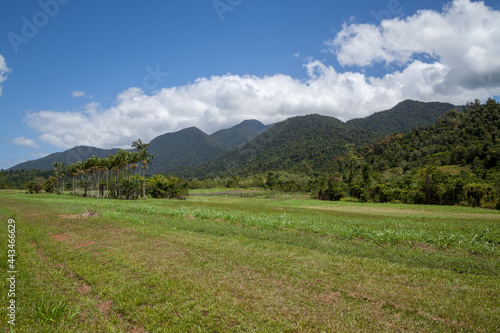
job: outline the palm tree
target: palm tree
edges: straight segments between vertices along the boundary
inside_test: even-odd
[[[75,178],[79,173],[79,161],[68,166],[68,172],[69,170],[71,177],[72,175],[72,194],[74,197],[75,193]]]
[[[112,168],[112,160],[111,156],[108,156],[108,157],[101,160],[101,166],[105,173],[106,179],[105,197],[108,198],[109,196],[109,172]]]
[[[143,167],[142,165],[143,171],[143,200],[147,199],[146,198],[145,192],[146,186],[145,182],[146,178],[146,174],[147,164],[151,162],[153,155],[147,153],[147,148],[151,145],[148,143],[143,143],[141,139],[140,138],[138,139],[132,143],[132,148],[136,148],[138,152],[140,159],[141,162],[142,160]]]
[[[62,194],[64,194],[64,178],[65,174],[67,167],[65,163],[58,162],[54,162],[52,165],[53,169],[54,168],[56,180],[56,188],[58,189],[57,191],[59,194],[58,183],[58,179],[61,178],[63,179],[63,183]]]
[[[116,167],[117,171],[117,174],[115,178],[116,184],[116,196],[122,195],[121,194],[119,190],[120,172],[121,171],[122,172],[121,176],[124,177],[126,173],[127,167],[130,159],[129,156],[130,153],[122,149],[121,148],[118,152],[113,155],[113,162]]]

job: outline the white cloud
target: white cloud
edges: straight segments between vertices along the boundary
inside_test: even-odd
[[[468,90],[491,89],[493,94],[498,94],[500,82],[500,12],[487,7],[483,2],[472,2],[468,0],[455,0],[443,8],[442,12],[423,10],[405,19],[397,18],[383,21],[377,26],[370,24],[357,24],[345,25],[335,38],[327,43],[342,66],[369,66],[378,63],[395,64],[410,67],[420,58],[425,57],[427,62],[444,66],[447,70],[444,74],[440,90],[455,90],[463,88]],[[497,81],[491,79],[498,77]]]
[[[31,148],[36,148],[34,149],[40,148],[40,145],[33,140],[25,137],[18,137],[11,140],[12,144],[19,146]]]
[[[422,10],[412,17],[381,21],[380,26],[355,24],[345,25],[340,33],[328,44],[342,66],[372,66],[378,63],[397,64],[399,69],[380,77],[372,77],[360,72],[345,70],[341,72],[323,62],[311,58],[304,66],[309,78],[303,81],[281,74],[263,77],[251,76],[227,75],[202,78],[183,86],[162,89],[149,95],[136,87],[129,88],[118,95],[112,107],[104,109],[97,103],[88,104],[80,111],[69,112],[43,111],[29,114],[24,118],[29,127],[40,133],[40,140],[59,147],[67,148],[79,145],[90,145],[107,148],[116,147],[128,147],[132,141],[138,138],[148,141],[159,135],[195,125],[208,133],[235,125],[245,119],[258,119],[267,124],[298,115],[315,113],[333,116],[343,120],[365,116],[391,107],[403,100],[439,101],[461,104],[478,98],[483,100],[493,95],[500,95],[500,12],[491,10],[482,3],[465,0],[456,0],[440,12]]]
[[[4,81],[5,81],[7,77],[7,73],[8,73],[12,70],[8,68],[6,64],[5,59],[1,54],[0,56],[0,84]],[[0,97],[2,93],[2,89],[0,85]]]
[[[76,90],[72,92],[72,97],[81,97],[85,95],[85,92],[84,91]]]

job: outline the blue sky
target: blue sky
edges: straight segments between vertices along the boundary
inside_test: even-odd
[[[79,145],[91,145],[104,148],[125,147],[140,136],[146,142],[162,134],[194,125],[208,133],[235,125],[245,119],[258,119],[265,123],[279,121],[295,115],[318,113],[346,120],[389,108],[407,98],[425,101],[440,101],[458,104],[500,95],[500,2],[491,0],[482,2],[466,0],[443,1],[411,0],[358,1],[339,2],[328,0],[252,0],[115,1],[42,0],[38,1],[0,1],[0,100],[1,124],[0,167],[5,169],[18,163]]]

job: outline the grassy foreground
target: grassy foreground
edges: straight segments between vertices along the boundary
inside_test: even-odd
[[[335,203],[296,198],[267,199],[257,197],[205,196],[190,197],[187,201],[146,200],[136,202],[72,197],[68,195],[30,195],[0,192],[0,330],[22,332],[380,332],[499,332],[500,321],[500,212],[460,207],[419,206],[382,204]],[[16,220],[16,326],[8,325],[7,309],[8,301],[8,219]],[[99,216],[78,215],[86,211],[97,212]]]

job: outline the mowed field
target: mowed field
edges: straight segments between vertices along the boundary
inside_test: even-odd
[[[0,192],[0,278],[1,291],[0,330],[10,331],[7,314],[8,298],[8,219],[16,221],[16,332],[500,332],[500,212],[474,208],[316,201],[306,197],[261,195],[257,193],[233,193],[223,196],[192,196],[186,201],[163,200],[129,201],[73,197],[69,195],[31,195],[13,192]]]

